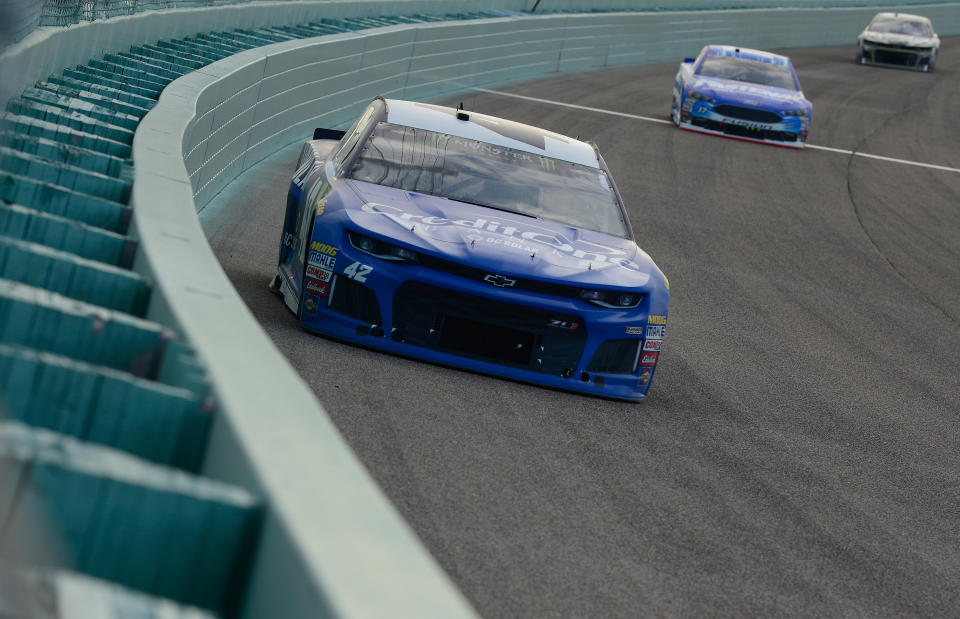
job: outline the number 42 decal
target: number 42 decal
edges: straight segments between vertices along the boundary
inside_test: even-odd
[[[366,281],[366,276],[374,270],[373,267],[356,262],[355,262],[344,269],[343,274],[356,281],[361,283]]]

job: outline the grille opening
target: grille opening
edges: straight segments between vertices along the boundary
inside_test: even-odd
[[[779,131],[761,130],[751,129],[737,125],[727,124],[721,122],[698,117],[690,119],[692,125],[713,131],[717,131],[727,135],[757,140],[771,140],[783,142],[797,142],[799,138],[798,133]]]
[[[875,53],[875,61],[879,63],[886,64],[904,66],[915,66],[917,63],[917,57],[914,53],[883,50],[877,50]]]
[[[372,325],[378,325],[382,324],[379,304],[376,295],[373,290],[352,280],[334,275],[330,291],[329,309]]]
[[[444,317],[439,346],[459,353],[512,364],[529,365],[535,339],[532,333],[448,315]]]
[[[403,284],[394,296],[392,323],[394,334],[408,344],[547,374],[562,375],[563,371],[577,366],[586,340],[586,330],[580,317],[512,304],[412,281]],[[578,324],[580,328],[557,328],[557,323]]]
[[[587,372],[610,374],[633,374],[636,368],[639,347],[642,340],[638,339],[621,339],[619,340],[607,340],[599,347],[587,368]]]
[[[714,107],[714,111],[719,114],[729,117],[753,122],[774,123],[778,123],[782,121],[782,117],[777,113],[765,110],[731,105],[720,104]]]

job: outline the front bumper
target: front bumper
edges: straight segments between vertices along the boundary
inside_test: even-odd
[[[867,65],[880,65],[922,71],[930,71],[935,64],[936,50],[932,48],[916,48],[904,46],[864,43],[859,46],[857,57],[859,63]]]
[[[798,149],[804,148],[809,130],[809,117],[789,117],[771,121],[749,120],[750,112],[754,111],[758,115],[771,113],[764,110],[756,110],[730,103],[714,104],[688,98],[684,102],[681,110],[679,127],[687,130],[736,139]],[[741,110],[740,117],[731,116],[717,111],[718,106],[721,109]]]
[[[654,375],[665,330],[666,294],[646,296],[637,308],[622,310],[597,307],[580,300],[506,288],[420,265],[381,260],[352,247],[342,234],[330,280],[320,296],[307,287],[300,306],[300,323],[305,329],[387,352],[530,383],[618,399],[637,401],[645,398]],[[648,330],[649,314],[656,317]],[[363,272],[362,282],[355,277]]]

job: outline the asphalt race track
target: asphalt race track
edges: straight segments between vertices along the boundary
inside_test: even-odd
[[[807,96],[816,106],[809,144],[953,168],[937,169],[813,148],[795,151],[680,131],[669,124],[487,93],[464,94],[465,107],[597,141],[624,195],[639,242],[671,279],[672,300],[664,349],[649,400],[632,404],[580,396],[394,357],[307,334],[267,287],[275,268],[286,191],[298,149],[281,152],[236,182],[200,215],[224,268],[256,317],[313,389],[354,450],[437,559],[483,616],[957,616],[960,605],[960,113],[960,36],[945,39],[935,74],[854,65],[852,47],[789,50]],[[666,121],[676,63],[564,75],[500,89],[505,92]]]

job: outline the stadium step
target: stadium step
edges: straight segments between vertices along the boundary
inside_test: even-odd
[[[38,137],[124,159],[129,159],[131,152],[130,145],[78,130],[34,117],[0,112],[0,130]]]
[[[127,145],[132,144],[134,132],[79,111],[64,109],[58,106],[21,98],[9,101],[6,108],[9,113],[30,117],[64,126],[82,132],[94,135]]]
[[[138,57],[154,59],[165,62],[180,68],[185,69],[189,72],[201,68],[210,62],[208,59],[186,52],[175,52],[174,50],[161,48],[154,45],[144,44],[131,46],[130,51]]]
[[[10,203],[15,203],[58,216],[70,218],[85,224],[121,234],[125,233],[129,224],[130,210],[126,205],[75,191],[46,182],[0,170],[0,200]]]
[[[85,100],[75,96],[69,96],[37,87],[25,89],[21,95],[23,100],[59,108],[87,116],[107,125],[118,127],[132,131],[136,129],[142,115],[131,115],[103,105],[103,100],[95,102]]]
[[[46,138],[10,131],[0,131],[0,145],[27,154],[34,155],[43,159],[75,167],[91,172],[124,180],[128,185],[133,181],[133,166],[125,159]]]
[[[0,279],[0,342],[21,346],[65,356],[77,360],[129,372],[139,377],[154,378],[159,374],[167,343],[175,335],[162,325],[102,307],[70,299],[44,289]]]
[[[152,287],[139,273],[79,257],[72,254],[30,242],[0,236],[0,278],[47,290],[65,297],[139,317],[145,315]]]
[[[6,422],[0,425],[0,485],[5,491],[0,497],[0,518],[6,524],[1,534],[0,547],[18,549],[44,543],[49,536],[35,532],[35,521],[41,509],[62,546],[62,553],[49,553],[46,561],[54,567],[72,570],[150,594],[217,611],[229,610],[241,592],[242,582],[258,531],[260,508],[258,501],[242,488],[157,465],[118,450],[15,422]]]
[[[14,618],[52,618],[51,609],[55,609],[57,619],[87,619],[94,617],[117,619],[132,617],[144,619],[215,619],[217,615],[197,608],[178,604],[168,599],[147,595],[107,581],[64,570],[29,567],[18,568],[4,567],[0,569],[0,580],[7,588],[19,592],[14,596],[6,597],[0,596],[0,616]]]
[[[0,391],[6,393],[6,416],[11,419],[124,451],[150,461],[194,472],[199,470],[211,417],[210,408],[198,394],[188,389],[148,381],[123,372],[17,346],[0,344]]]
[[[162,89],[152,85],[146,87],[138,85],[138,80],[130,79],[78,65],[76,69],[64,69],[63,74],[65,78],[79,82],[106,87],[126,92],[132,95],[151,100],[157,100]]]
[[[135,103],[124,101],[119,98],[120,91],[81,83],[67,84],[65,79],[61,78],[55,82],[52,76],[49,81],[41,81],[37,83],[35,88],[39,90],[89,103],[112,112],[117,112],[125,114],[135,119],[134,127],[153,106],[148,104],[144,107]]]
[[[12,203],[0,202],[0,235],[42,245],[73,254],[78,257],[97,261],[124,268],[130,268],[137,248],[137,242],[124,236],[95,227],[84,224],[72,219],[53,215]]]
[[[97,173],[59,161],[50,160],[4,146],[0,146],[0,168],[15,174],[31,178],[61,187],[123,204],[128,202],[132,181]]]

